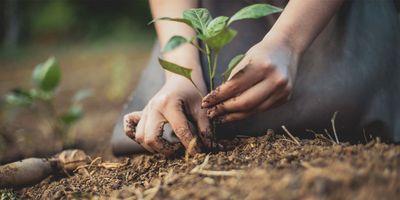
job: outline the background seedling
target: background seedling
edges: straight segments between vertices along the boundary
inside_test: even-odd
[[[32,107],[37,104],[43,104],[48,114],[48,120],[53,134],[57,134],[63,142],[64,146],[68,146],[71,142],[67,136],[71,127],[79,121],[84,115],[80,102],[87,97],[90,96],[90,91],[86,89],[78,91],[71,99],[71,104],[67,110],[60,113],[54,104],[56,93],[61,77],[61,70],[58,62],[56,58],[52,57],[46,61],[36,66],[32,74],[32,80],[34,84],[34,87],[29,89],[17,88],[6,94],[5,99],[7,103],[15,107]]]

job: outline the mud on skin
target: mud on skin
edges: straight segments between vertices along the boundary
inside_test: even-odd
[[[136,124],[137,126],[137,124],[130,120],[126,120],[126,122],[128,125],[128,127],[130,130],[126,132],[126,135],[133,140],[135,140]]]

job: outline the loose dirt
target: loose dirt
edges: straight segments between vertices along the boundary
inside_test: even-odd
[[[380,143],[379,139],[372,140],[365,144],[352,145],[348,144],[337,144],[321,135],[315,135],[316,139],[308,140],[300,140],[300,145],[288,137],[271,133],[261,137],[240,139],[239,144],[233,149],[228,151],[209,154],[199,154],[186,160],[183,155],[175,158],[166,158],[160,155],[139,155],[128,158],[121,158],[117,161],[109,162],[104,161],[100,158],[94,159],[89,165],[81,166],[74,175],[67,176],[53,176],[46,179],[37,185],[15,191],[18,198],[51,199],[95,198],[148,199],[397,199],[400,194],[400,145]]]

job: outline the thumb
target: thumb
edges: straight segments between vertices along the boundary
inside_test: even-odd
[[[139,122],[141,118],[142,113],[141,111],[137,111],[135,112],[129,113],[124,116],[123,122],[123,126],[125,134],[130,138],[134,140],[135,140],[136,127]]]

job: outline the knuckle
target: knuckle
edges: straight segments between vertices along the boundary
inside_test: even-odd
[[[263,62],[259,65],[263,71],[265,73],[269,73],[274,70],[275,66],[273,64],[272,65],[270,61],[265,61]]]
[[[137,135],[135,139],[136,142],[143,144],[144,142],[144,137],[141,133],[140,135]]]
[[[144,143],[147,145],[152,147],[156,145],[156,137],[152,136],[148,136],[150,137],[146,137]]]
[[[149,103],[152,107],[160,108],[164,108],[169,102],[171,98],[170,95],[158,95],[158,96],[152,99]]]
[[[285,87],[285,91],[289,81],[287,76],[281,75],[282,74],[278,75],[277,76],[275,82],[275,84],[278,88],[283,87]]]

